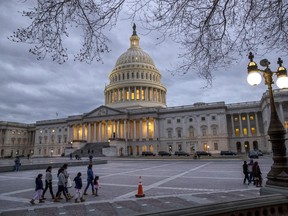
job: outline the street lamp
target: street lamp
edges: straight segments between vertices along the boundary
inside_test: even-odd
[[[286,131],[281,122],[278,116],[275,105],[272,87],[273,81],[273,75],[277,75],[277,79],[276,83],[279,88],[288,88],[288,81],[286,68],[282,66],[283,61],[279,58],[277,62],[279,66],[276,72],[274,72],[269,68],[270,62],[266,59],[260,60],[260,66],[267,67],[263,70],[259,70],[257,64],[253,60],[254,56],[250,51],[249,56],[250,61],[248,65],[248,75],[247,80],[249,84],[255,86],[261,83],[261,75],[258,73],[263,73],[265,83],[268,87],[271,111],[271,115],[270,122],[268,130],[269,140],[271,142],[273,154],[273,163],[271,169],[267,175],[267,181],[265,187],[261,188],[260,193],[261,195],[266,194],[271,194],[278,193],[288,195],[288,162],[286,154],[285,137]]]

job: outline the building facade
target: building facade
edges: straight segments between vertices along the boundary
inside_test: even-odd
[[[105,104],[95,109],[90,112],[61,119],[38,121],[32,125],[8,122],[0,122],[1,157],[31,154],[35,156],[58,156],[72,152],[82,148],[86,145],[99,145],[108,142],[114,156],[135,156],[140,155],[144,151],[150,151],[156,153],[161,150],[170,152],[181,151],[192,153],[197,150],[204,150],[216,154],[223,150],[229,150],[242,153],[255,149],[260,149],[265,152],[271,152],[271,146],[267,133],[270,116],[270,104],[268,92],[264,93],[260,101],[229,104],[224,102],[208,103],[196,103],[187,106],[167,107],[166,102],[167,89],[161,82],[161,74],[155,65],[152,58],[139,46],[140,39],[136,32],[136,26],[134,26],[129,49],[119,57],[109,76],[110,83],[104,88]],[[286,129],[288,128],[288,90],[275,90],[274,93],[276,106],[279,117]]]

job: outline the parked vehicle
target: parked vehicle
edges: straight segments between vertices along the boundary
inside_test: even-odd
[[[248,157],[251,158],[258,158],[259,156],[257,151],[252,150],[248,152]]]
[[[263,152],[260,150],[255,150],[258,154],[258,156],[263,156]]]
[[[190,154],[186,152],[182,151],[177,151],[173,154],[176,156],[190,156]]]
[[[143,151],[142,154],[142,156],[154,156],[156,155],[152,152],[148,151]]]
[[[159,151],[158,154],[160,156],[171,156],[171,153],[164,151]]]
[[[196,153],[198,157],[201,156],[211,156],[211,153],[204,151],[196,151]]]
[[[220,155],[237,155],[237,153],[236,152],[228,151],[222,151],[221,150]]]

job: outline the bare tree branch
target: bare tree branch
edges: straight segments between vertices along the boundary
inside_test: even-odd
[[[168,36],[180,45],[184,52],[179,54],[180,62],[171,72],[175,74],[183,74],[193,71],[206,80],[208,85],[212,83],[213,73],[216,69],[230,64],[237,56],[245,54],[249,51],[265,53],[273,51],[280,51],[288,54],[288,12],[288,0],[210,0],[206,1],[196,0],[92,0],[37,0],[37,5],[30,11],[23,11],[22,15],[29,18],[33,21],[28,27],[19,29],[11,36],[10,40],[29,43],[35,46],[29,50],[41,60],[50,54],[56,62],[63,63],[68,59],[68,51],[63,42],[73,28],[81,28],[83,40],[80,51],[75,56],[75,60],[90,62],[94,60],[102,62],[102,54],[109,51],[109,39],[102,31],[107,28],[111,28],[116,25],[120,11],[125,11],[134,20],[139,20],[148,31],[157,31],[162,34],[158,39],[163,42]]]

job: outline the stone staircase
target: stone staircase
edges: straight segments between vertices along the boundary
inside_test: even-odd
[[[94,157],[104,157],[104,155],[102,153],[102,149],[106,147],[109,147],[109,142],[99,142],[95,143],[88,143],[83,147],[73,152],[73,158],[75,155],[79,155],[81,157],[89,157],[91,154]]]

